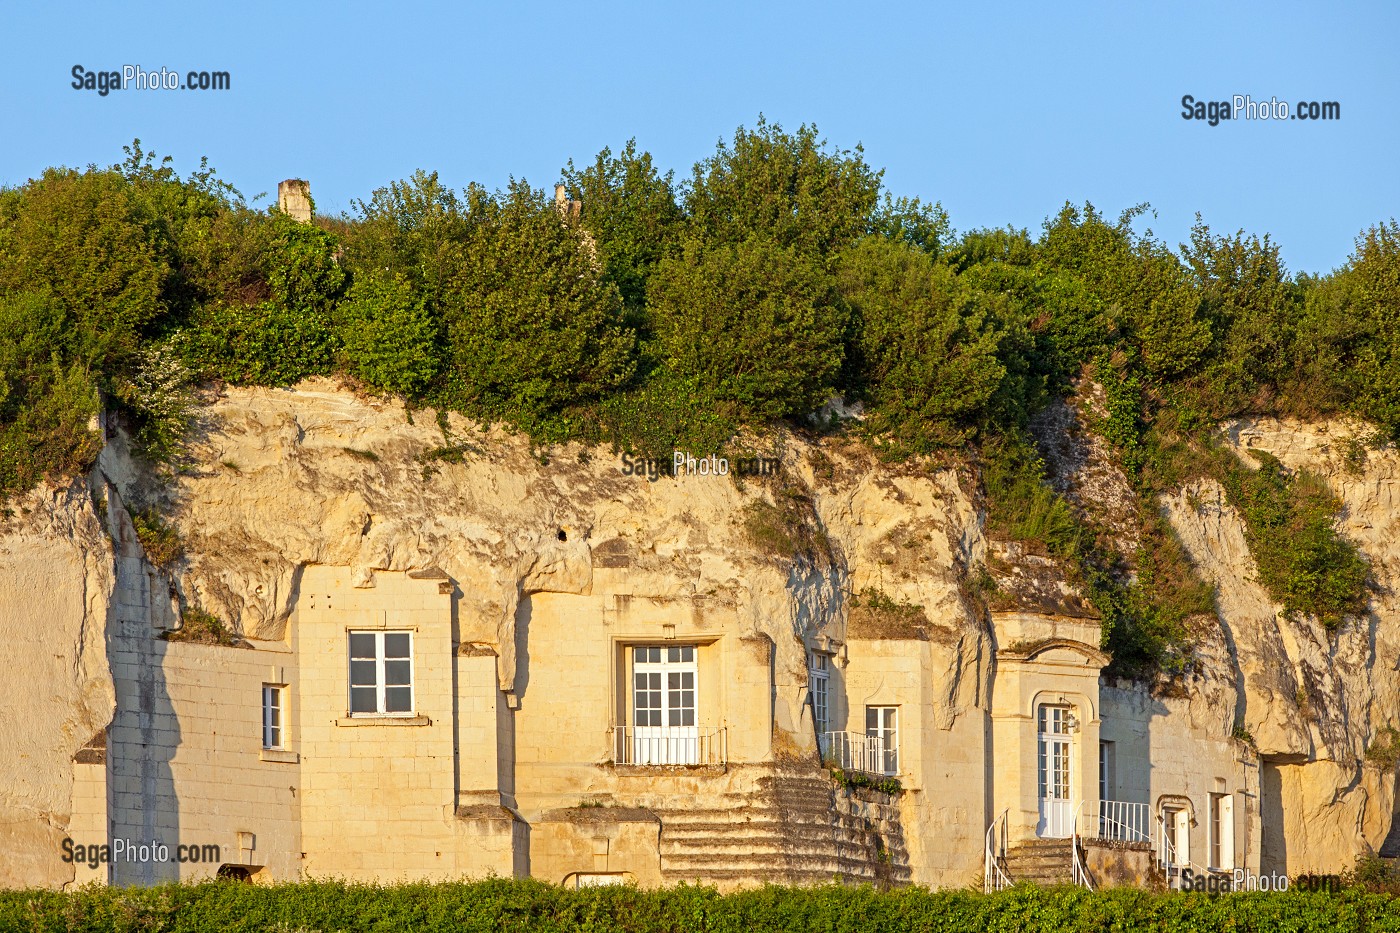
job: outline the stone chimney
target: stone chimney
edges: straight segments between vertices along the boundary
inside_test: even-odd
[[[568,220],[577,220],[581,213],[581,201],[572,200],[568,198],[566,185],[557,184],[555,190],[555,205],[561,216]]]
[[[309,182],[302,179],[287,179],[278,184],[278,209],[298,222],[310,222],[312,215],[312,209]]]

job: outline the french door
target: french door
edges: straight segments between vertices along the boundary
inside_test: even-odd
[[[1069,732],[1070,707],[1041,705],[1038,710],[1038,776],[1039,820],[1036,831],[1041,838],[1065,838],[1072,835],[1074,817],[1071,799],[1071,777],[1072,741]]]
[[[633,648],[633,763],[669,765],[699,764],[699,740],[696,717],[697,701],[697,671],[695,646],[637,646]]]
[[[898,723],[898,708],[893,706],[866,706],[866,734],[869,738],[878,740],[874,750],[879,758],[875,763],[880,773],[894,775],[899,773]]]

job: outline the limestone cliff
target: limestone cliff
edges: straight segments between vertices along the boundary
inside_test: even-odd
[[[851,597],[870,589],[923,609],[934,671],[935,723],[945,730],[969,710],[985,706],[993,634],[965,584],[967,570],[989,560],[972,484],[956,471],[883,465],[857,444],[784,436],[767,439],[783,468],[776,478],[624,476],[618,459],[603,449],[566,446],[543,457],[521,437],[352,392],[319,379],[290,390],[229,389],[203,407],[193,469],[161,484],[134,466],[118,433],[111,437],[88,484],[37,491],[13,504],[0,529],[0,657],[27,677],[6,679],[5,708],[22,711],[0,723],[5,774],[0,811],[5,854],[56,846],[66,826],[72,755],[106,724],[113,702],[103,654],[115,551],[97,508],[102,500],[158,504],[182,533],[186,555],[168,579],[152,573],[153,587],[169,587],[173,600],[205,608],[251,638],[279,637],[290,615],[305,566],[346,565],[365,583],[378,571],[441,569],[460,587],[460,641],[492,644],[500,654],[501,690],[516,690],[517,608],[530,593],[612,593],[722,605],[776,645],[778,686],[806,683],[803,638],[845,640]],[[1193,560],[1219,588],[1219,622],[1197,644],[1198,671],[1182,695],[1155,698],[1168,725],[1193,741],[1229,743],[1237,725],[1249,733],[1279,794],[1289,867],[1334,869],[1383,840],[1391,825],[1395,775],[1365,764],[1364,752],[1385,726],[1396,725],[1400,623],[1394,592],[1400,454],[1373,454],[1357,473],[1343,466],[1339,445],[1356,427],[1259,421],[1230,426],[1230,443],[1266,449],[1288,464],[1323,474],[1346,505],[1344,528],[1370,558],[1378,585],[1369,618],[1336,634],[1285,618],[1256,581],[1241,522],[1212,484],[1193,484],[1162,504]],[[750,529],[760,502],[800,510],[817,533],[809,554],[796,558],[766,550]],[[810,750],[794,690],[779,689],[775,715],[783,749]],[[63,882],[7,854],[0,858],[0,884]],[[1081,462],[1112,486],[1101,450]],[[1135,704],[1150,705],[1146,688],[1122,686]],[[120,540],[129,538],[129,524],[112,523]]]
[[[1246,464],[1246,449],[1270,452],[1291,469],[1306,469],[1321,476],[1344,505],[1340,528],[1369,558],[1375,583],[1368,616],[1329,634],[1320,624],[1286,616],[1258,582],[1240,518],[1215,482],[1194,482],[1165,502],[1167,513],[1193,560],[1218,591],[1219,635],[1202,680],[1229,687],[1225,703],[1210,703],[1200,712],[1222,730],[1240,726],[1261,757],[1265,795],[1282,801],[1277,838],[1264,838],[1265,859],[1287,857],[1288,865],[1330,871],[1380,847],[1390,829],[1395,797],[1395,772],[1368,764],[1364,753],[1397,719],[1397,693],[1400,689],[1400,609],[1395,592],[1400,524],[1400,456],[1395,451],[1371,452],[1363,464],[1347,463],[1348,441],[1363,434],[1364,426],[1341,422],[1314,424],[1262,419],[1229,424],[1223,436]]]
[[[498,644],[503,651],[502,690],[513,689],[516,609],[522,596],[538,592],[591,593],[596,573],[608,573],[610,591],[658,598],[697,597],[732,603],[754,632],[772,636],[791,675],[806,678],[800,638],[819,631],[841,640],[844,605],[852,592],[875,586],[896,599],[920,605],[947,633],[949,670],[976,662],[982,626],[966,612],[958,581],[982,547],[977,514],[954,474],[888,469],[855,445],[814,445],[791,437],[781,439],[779,476],[761,480],[711,476],[645,478],[623,474],[616,455],[571,445],[542,458],[522,438],[430,412],[408,413],[401,404],[360,398],[319,381],[298,390],[231,390],[207,408],[195,468],[158,492],[132,470],[118,445],[109,445],[98,466],[134,499],[159,498],[183,536],[188,560],[176,580],[185,601],[211,611],[251,637],[279,637],[292,608],[300,568],[313,563],[349,566],[366,582],[378,570],[443,569],[462,589],[460,641]],[[760,551],[744,531],[749,507],[777,496],[802,499],[825,541],[820,553],[796,560]],[[947,715],[975,698],[952,690],[947,701]]]
[[[113,553],[86,483],[76,482],[64,488],[40,488],[9,503],[0,520],[0,663],[6,673],[0,682],[0,824],[0,886],[61,884],[73,876],[56,857],[67,830],[72,798],[74,755],[105,728],[112,715],[114,696],[105,647],[108,614],[113,596]]]

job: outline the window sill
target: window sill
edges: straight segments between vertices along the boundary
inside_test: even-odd
[[[265,748],[260,750],[260,760],[269,762],[292,763],[299,763],[299,754],[293,751],[282,749],[271,749]]]
[[[722,774],[727,772],[727,762],[711,762],[690,764],[670,763],[637,764],[633,763],[612,763],[616,772],[622,774],[646,775],[689,774]]]
[[[341,718],[335,721],[338,727],[387,726],[426,726],[431,725],[431,719],[426,716],[414,716],[410,717],[396,716],[360,716]]]

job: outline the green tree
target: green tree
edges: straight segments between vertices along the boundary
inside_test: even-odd
[[[1149,234],[1135,235],[1131,224],[1148,209],[1144,205],[1124,212],[1116,223],[1110,223],[1090,204],[1081,211],[1067,204],[1053,221],[1047,221],[1039,246],[1042,272],[1058,270],[1072,274],[1083,283],[1088,295],[1105,309],[1106,324],[1120,331],[1121,339],[1134,346],[1142,365],[1153,378],[1165,383],[1196,371],[1204,360],[1212,341],[1209,327],[1199,314],[1199,303],[1180,260]]]
[[[88,425],[98,410],[98,390],[85,365],[64,362],[60,349],[70,320],[59,304],[49,296],[29,293],[0,297],[0,498],[32,487],[44,477],[62,478],[74,475],[90,467],[102,444]]]
[[[373,388],[415,397],[425,390],[437,374],[440,365],[439,324],[420,297],[403,277],[362,275],[357,279],[335,312],[344,368]]]
[[[173,169],[171,156],[160,158],[142,148],[139,138],[123,149],[126,159],[110,168],[124,179],[134,219],[144,227],[158,256],[171,268],[164,287],[164,296],[169,312],[178,317],[186,316],[197,302],[226,296],[210,289],[211,284],[236,273],[237,266],[230,263],[231,255],[210,256],[209,250],[229,228],[223,221],[228,217],[253,215],[236,189],[220,179],[205,159],[184,179]]]
[[[609,148],[599,153],[593,164],[579,168],[571,160],[561,175],[571,197],[580,200],[582,222],[596,246],[606,278],[617,286],[635,320],[644,305],[646,282],[660,259],[675,247],[682,229],[683,216],[675,197],[672,172],[659,173],[649,152],[638,152],[634,138],[615,156]]]
[[[118,364],[133,357],[148,327],[167,310],[162,292],[171,271],[133,205],[128,182],[115,171],[48,169],[38,180],[0,195],[0,292],[45,291],[67,315],[66,343],[77,357],[94,364]]]
[[[453,281],[444,312],[448,347],[447,393],[485,415],[509,417],[524,425],[557,414],[571,404],[593,400],[626,383],[635,370],[635,337],[623,326],[621,297],[615,285],[605,280],[581,229],[558,212],[551,199],[522,182],[513,182],[508,190],[495,197],[476,187],[468,190],[468,222],[460,269]]]
[[[1213,236],[1198,216],[1189,245],[1181,248],[1199,304],[1198,315],[1208,325],[1213,339],[1209,359],[1192,388],[1193,401],[1212,418],[1223,418],[1265,403],[1288,373],[1300,294],[1288,281],[1278,250],[1268,237],[1246,237],[1242,231],[1230,237]]]
[[[312,312],[326,312],[344,289],[345,274],[336,258],[338,243],[335,236],[308,223],[299,222],[280,212],[273,212],[268,220],[270,237],[264,257],[264,276],[274,300],[289,308]]]
[[[927,204],[916,198],[894,197],[885,192],[881,204],[871,217],[870,232],[880,237],[905,243],[938,258],[952,244],[954,233],[947,213],[939,203]]]
[[[972,434],[1007,373],[998,358],[999,336],[986,311],[989,299],[923,251],[901,242],[870,236],[840,257],[840,289],[855,313],[856,344],[865,377],[865,392],[871,404],[869,426],[877,436],[887,434],[901,447],[918,453],[961,444]]]
[[[848,317],[830,278],[814,258],[765,239],[753,238],[734,244],[703,245],[691,240],[679,256],[663,260],[649,287],[649,308],[657,332],[656,352],[668,370],[683,379],[696,378],[714,398],[734,404],[744,420],[765,421],[805,413],[829,398],[842,364]]]
[[[1335,310],[1340,317],[1324,329],[1343,365],[1338,377],[1353,395],[1352,409],[1378,424],[1391,441],[1400,441],[1400,226],[1393,220],[1386,224],[1373,226],[1358,237],[1354,254],[1337,276]]]
[[[236,385],[288,386],[312,375],[328,374],[331,370],[337,343],[327,314],[290,308],[275,300],[248,305],[213,303],[200,307],[188,329],[177,338],[176,345],[185,364],[199,377],[221,379]]]
[[[878,201],[882,173],[869,168],[858,145],[854,151],[829,148],[814,126],[803,124],[794,135],[760,118],[753,131],[739,127],[731,145],[721,140],[714,155],[696,165],[685,198],[693,234],[709,244],[735,244],[757,235],[784,246],[825,255],[850,245],[871,228]]]
[[[377,189],[368,202],[356,201],[359,218],[347,231],[344,260],[352,272],[366,270],[379,274],[403,275],[433,308],[440,306],[458,273],[467,225],[465,206],[454,192],[442,184],[436,172],[418,170],[408,179]]]

